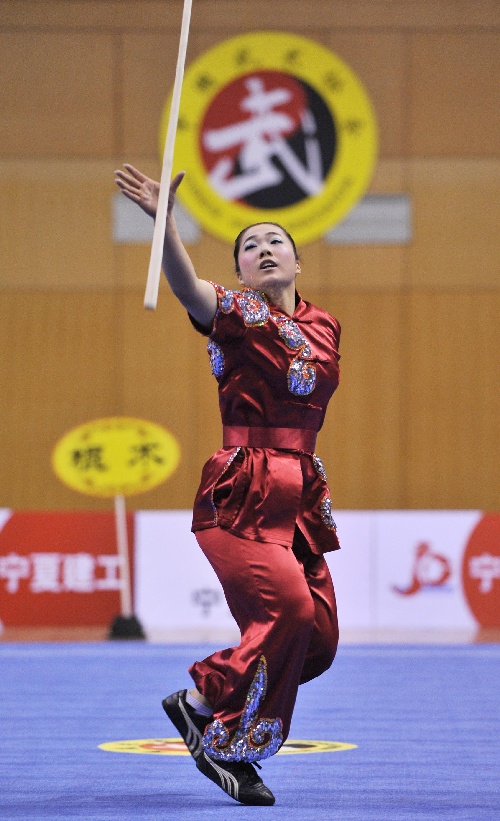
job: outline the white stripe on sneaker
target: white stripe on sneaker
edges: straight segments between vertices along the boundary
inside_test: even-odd
[[[221,781],[221,787],[228,795],[238,801],[238,795],[239,787],[237,779],[230,773],[219,766],[210,758],[204,753],[205,759],[213,768],[217,773]]]
[[[178,704],[188,728],[188,733],[185,742],[191,754],[196,758],[199,752],[201,752],[202,746],[202,736],[200,732],[189,716],[182,701],[179,699]]]

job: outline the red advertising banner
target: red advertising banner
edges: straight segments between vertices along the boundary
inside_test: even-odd
[[[464,591],[471,611],[481,626],[487,628],[500,628],[500,514],[485,514],[470,535],[464,554],[462,572],[462,579]]]
[[[2,511],[4,523],[0,530],[0,620],[5,627],[106,626],[120,611],[120,559],[117,552],[115,515],[111,512],[14,512]],[[127,528],[129,556],[133,557],[134,541],[134,513],[127,513]]]

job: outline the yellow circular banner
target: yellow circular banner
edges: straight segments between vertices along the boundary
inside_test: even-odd
[[[157,424],[141,419],[126,417],[109,417],[91,421],[71,430],[61,438],[54,449],[52,456],[53,469],[62,482],[79,492],[99,497],[126,496],[144,492],[164,482],[177,468],[180,458],[180,448],[173,435]]]
[[[123,741],[107,742],[99,745],[99,749],[112,752],[125,753],[167,755],[175,755],[186,756],[190,754],[181,738],[159,738],[157,739],[142,739]],[[355,744],[328,741],[294,740],[288,739],[277,754],[294,754],[317,753],[343,751],[358,748]]]
[[[178,193],[179,199],[204,228],[221,239],[231,241],[242,228],[256,222],[279,222],[290,231],[298,243],[307,243],[316,239],[341,220],[364,194],[372,177],[377,151],[377,131],[374,113],[368,96],[359,79],[344,61],[322,45],[298,35],[278,32],[256,32],[235,37],[216,45],[192,63],[185,73],[174,159],[175,168],[187,172]],[[160,135],[162,152],[167,129],[170,105],[168,101],[162,116]]]

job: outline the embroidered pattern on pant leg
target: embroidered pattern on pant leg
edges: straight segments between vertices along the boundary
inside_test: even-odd
[[[203,739],[203,747],[208,756],[216,760],[227,761],[244,761],[250,763],[267,758],[276,753],[283,743],[282,723],[280,719],[259,718],[258,714],[259,706],[264,700],[267,688],[267,663],[263,654],[260,658],[257,670],[246,699],[246,704],[240,720],[239,726],[231,740],[229,734],[223,722],[219,718],[207,726]]]
[[[224,474],[228,469],[242,448],[238,445],[231,453],[227,461],[224,466],[222,471],[216,482],[212,485],[210,500],[214,516],[213,522],[216,527],[218,523],[218,515],[217,508],[214,501],[214,492],[217,484],[221,479]]]
[[[323,498],[320,505],[320,512],[323,523],[329,530],[337,531],[337,527],[332,514],[332,502],[329,489],[326,486],[326,493]],[[327,475],[322,461],[318,455],[314,453],[312,457],[314,466],[318,474],[326,484],[327,480]]]
[[[337,527],[332,514],[332,502],[331,498],[327,494],[323,499],[320,506],[321,512],[321,517],[323,522],[328,529],[336,531]]]
[[[319,476],[326,482],[328,481],[326,471],[323,463],[320,457],[315,453],[314,453],[312,457],[314,466]]]

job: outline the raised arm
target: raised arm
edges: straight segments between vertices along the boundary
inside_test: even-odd
[[[217,309],[217,299],[215,291],[210,283],[197,277],[195,269],[179,235],[173,214],[173,208],[176,192],[184,176],[184,172],[180,172],[171,182],[167,216],[162,266],[173,293],[194,318],[204,327],[210,328]],[[140,206],[145,213],[154,218],[157,210],[159,183],[147,177],[131,165],[125,163],[124,170],[115,170],[115,182],[126,197]]]

